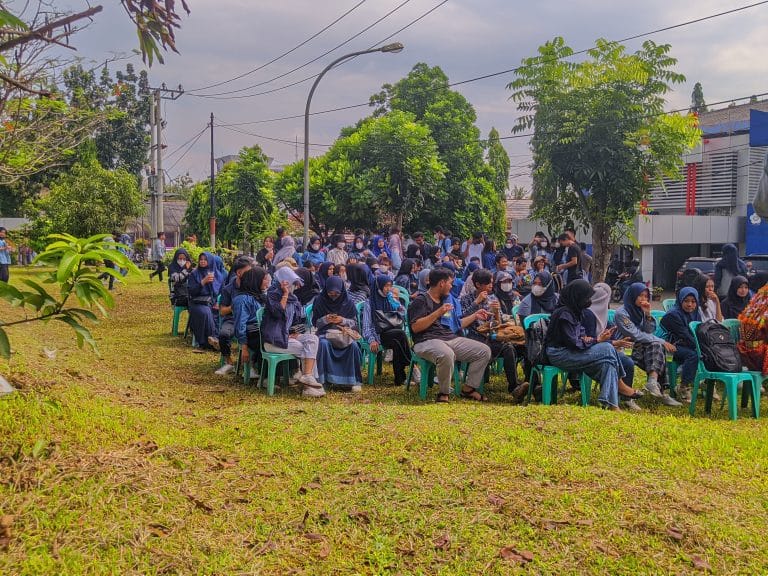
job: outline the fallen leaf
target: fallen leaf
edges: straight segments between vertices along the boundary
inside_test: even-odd
[[[168,527],[162,524],[156,523],[152,523],[148,525],[148,530],[151,535],[159,538],[168,536],[171,531]]]
[[[321,484],[318,482],[310,482],[309,484],[303,485],[298,489],[298,493],[304,495],[302,494],[306,494],[309,490],[314,490],[322,488]]]
[[[433,541],[434,547],[437,549],[445,551],[450,549],[451,543],[450,536],[448,533],[444,533]]]
[[[273,541],[269,540],[257,547],[256,543],[245,542],[246,546],[253,549],[255,555],[263,555],[276,549],[277,549],[277,545]]]
[[[593,524],[593,520],[589,519],[583,519],[577,521],[576,524],[580,526],[592,526]]]
[[[595,546],[596,549],[603,554],[608,554],[608,550],[607,547],[600,543],[597,543]]]
[[[669,537],[677,541],[682,541],[683,539],[683,534],[681,530],[677,528],[673,527],[669,527],[666,532]]]
[[[313,543],[325,541],[325,536],[321,534],[317,533],[304,533],[303,536],[308,540]]]
[[[699,556],[693,556],[691,559],[693,567],[698,570],[709,571],[711,568],[709,563],[707,559],[703,557]]]
[[[500,557],[506,560],[521,563],[526,563],[530,562],[534,559],[534,555],[529,551],[524,550],[520,551],[513,547],[508,546],[501,549],[499,553]]]
[[[317,556],[321,559],[326,559],[330,554],[331,550],[330,546],[328,542],[323,542],[317,551]]]
[[[213,508],[209,505],[192,494],[188,493],[184,495],[198,508],[208,513],[213,513]]]
[[[158,445],[152,440],[148,438],[141,438],[131,445],[132,446],[138,449],[136,450],[141,453],[148,454],[155,452],[159,449]]]
[[[348,514],[348,517],[352,520],[359,522],[363,524],[370,524],[370,518],[367,512],[361,511],[353,511]]]
[[[490,495],[489,495],[487,499],[490,504],[494,506],[499,508],[503,507],[506,502],[506,501],[503,497],[496,495],[492,494]]]
[[[14,515],[4,515],[0,517],[0,550],[7,551],[12,537],[11,527],[15,519]]]

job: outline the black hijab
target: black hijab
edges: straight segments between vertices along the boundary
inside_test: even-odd
[[[294,293],[302,305],[306,305],[314,299],[318,292],[315,285],[315,280],[312,272],[306,268],[300,267],[295,270],[296,275],[303,281],[303,285],[294,291]]]
[[[594,294],[594,290],[588,282],[582,279],[569,282],[560,294],[559,301],[560,305],[569,309],[577,319],[580,319],[583,311],[591,305],[591,299]]]
[[[402,262],[398,272],[398,277],[402,275],[410,276],[412,274],[413,268],[416,262],[415,260],[410,258],[405,258]]]
[[[180,248],[175,251],[172,262],[168,265],[168,272],[169,276],[172,274],[180,273],[183,268],[177,264],[177,259],[179,255],[185,255],[187,260],[187,261],[191,261],[190,256],[186,249]]]
[[[370,297],[370,291],[369,274],[366,266],[359,264],[352,264],[347,266],[347,279],[350,283],[349,290],[356,292],[361,292],[365,293],[366,297]]]
[[[261,286],[267,273],[262,267],[256,266],[247,270],[242,274],[238,289],[240,293],[247,294],[253,297],[258,301],[263,303],[264,299]]]
[[[743,276],[738,275],[733,277],[729,288],[727,298],[722,302],[721,309],[724,318],[737,318],[749,303],[751,298],[749,293],[743,298],[738,296],[737,291],[740,286],[745,284],[749,286],[748,280]]]
[[[349,296],[343,280],[337,276],[332,276],[328,278],[322,292],[314,299],[312,316],[313,320],[317,320],[329,314],[336,314],[345,318],[352,319],[356,319],[356,308]],[[334,300],[330,298],[329,293],[332,291],[339,292],[340,296]]]

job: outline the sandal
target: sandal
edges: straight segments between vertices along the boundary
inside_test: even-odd
[[[487,397],[479,392],[475,389],[471,389],[468,391],[463,389],[460,394],[461,397],[467,399],[480,402],[485,402],[489,399]]]
[[[438,403],[449,403],[450,401],[450,395],[448,394],[438,394],[435,401]]]

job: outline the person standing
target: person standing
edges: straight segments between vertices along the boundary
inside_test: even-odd
[[[7,232],[6,227],[0,227],[0,281],[9,282],[9,267],[11,263],[11,248],[6,240]]]
[[[156,263],[156,268],[150,275],[150,281],[154,276],[158,276],[160,282],[163,282],[163,273],[165,270],[165,266],[163,262],[165,255],[165,236],[164,232],[159,232],[156,239],[153,242],[151,254],[152,261]]]
[[[388,243],[392,259],[393,269],[395,271],[399,270],[400,267],[404,258],[404,254],[401,235],[400,237],[400,230],[398,227],[394,227],[390,230],[390,234]]]
[[[568,233],[563,233],[558,238],[561,247],[565,249],[564,254],[563,263],[557,265],[556,270],[563,275],[563,282],[567,284],[576,280],[582,279],[582,253],[580,248]]]

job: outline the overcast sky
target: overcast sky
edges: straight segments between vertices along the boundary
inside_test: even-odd
[[[388,41],[401,41],[406,49],[398,54],[369,54],[353,60],[325,75],[312,101],[312,111],[363,103],[385,83],[395,83],[419,61],[442,67],[452,83],[514,67],[534,53],[539,45],[559,34],[576,50],[588,47],[598,38],[619,39],[754,3],[734,0],[646,0],[642,2],[586,0],[527,2],[508,0],[449,0],[426,17]],[[155,64],[150,71],[151,85],[183,86],[189,93],[165,106],[167,153],[172,153],[203,128],[212,111],[220,124],[241,123],[303,113],[311,81],[265,95],[227,100],[193,97],[190,91],[246,73],[299,44],[356,5],[361,0],[189,0],[191,12],[176,35],[179,54],[168,54],[164,65]],[[669,43],[687,81],[669,96],[669,109],[688,106],[694,82],[701,81],[708,103],[768,92],[768,4],[651,36],[658,43]],[[316,74],[333,59],[346,53],[371,47],[439,4],[442,0],[367,0],[331,28],[281,60],[243,78],[196,94],[211,94],[266,83],[233,95],[246,95],[280,87]],[[103,0],[105,10],[72,41],[86,62],[102,60],[115,52],[128,52],[137,46],[135,31],[117,0]],[[502,136],[510,135],[516,114],[505,85],[515,77],[509,74],[456,87],[474,105],[483,137],[495,125]],[[239,148],[257,143],[280,164],[296,160],[296,146],[216,128],[215,156],[238,153]],[[371,112],[366,107],[312,117],[310,143],[331,144],[341,129]],[[172,154],[165,164],[172,177],[187,172],[196,180],[207,176],[209,139],[206,133],[178,163],[182,153]],[[243,125],[236,129],[291,142],[303,139],[303,118],[284,121]],[[525,173],[530,156],[525,138],[504,141],[513,164],[512,174]],[[302,69],[265,84],[337,46],[403,3],[401,7],[357,38]],[[64,5],[72,9],[84,9],[85,2],[67,0]],[[517,184],[530,185],[527,175],[516,177]],[[630,49],[638,48],[642,39],[626,43]]]

